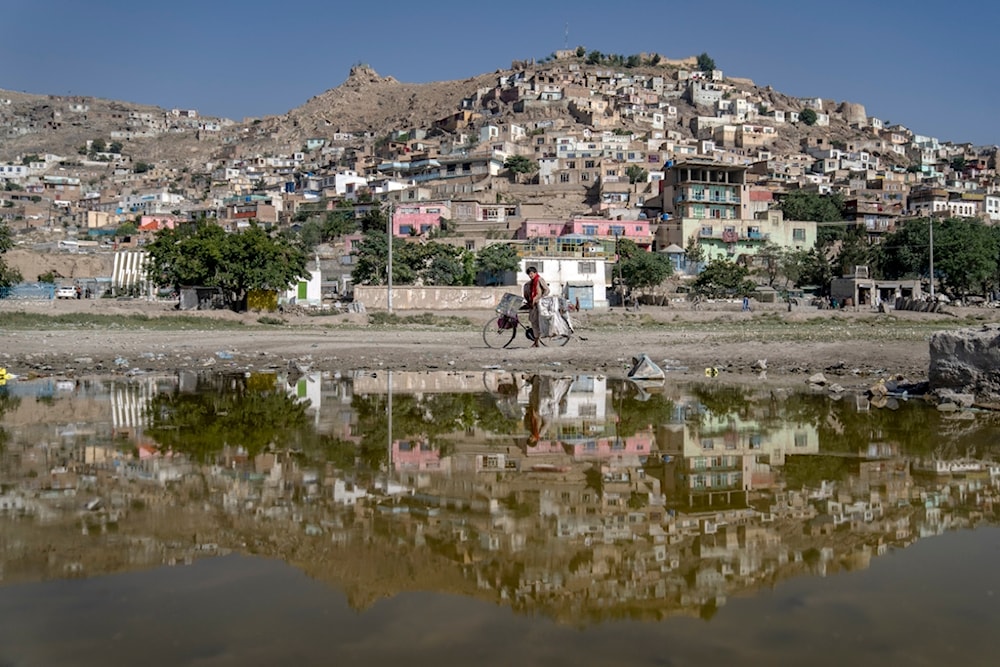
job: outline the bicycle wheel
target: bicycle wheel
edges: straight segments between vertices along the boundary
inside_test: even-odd
[[[506,348],[513,340],[517,332],[517,327],[516,322],[513,322],[503,316],[495,315],[485,322],[483,329],[483,340],[488,347],[497,349],[502,348]]]
[[[571,335],[567,334],[565,335],[559,335],[545,338],[540,341],[543,345],[559,347],[566,345],[570,341]]]

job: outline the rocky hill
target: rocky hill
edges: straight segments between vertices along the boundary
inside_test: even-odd
[[[528,70],[538,74],[571,65],[584,72],[609,68],[588,65],[582,62],[514,63],[512,68],[461,80],[414,84],[402,83],[390,76],[382,76],[367,66],[355,66],[343,83],[316,96],[286,114],[238,121],[198,118],[197,123],[215,122],[211,131],[200,129],[191,119],[180,119],[164,109],[99,98],[30,95],[0,90],[0,162],[13,162],[26,155],[52,153],[73,161],[89,139],[101,138],[108,141],[124,132],[150,136],[128,136],[124,151],[131,160],[194,169],[214,158],[243,154],[279,155],[298,151],[307,139],[347,133],[381,137],[393,131],[431,128],[434,121],[459,111],[461,101],[497,86],[499,78]],[[775,153],[796,152],[804,135],[821,135],[831,140],[848,141],[871,135],[849,127],[852,120],[865,117],[862,105],[825,100],[822,107],[830,116],[829,127],[784,124],[772,149]],[[476,109],[494,122],[511,121],[526,123],[541,119],[561,118],[565,126],[579,125],[563,105],[555,104],[520,112],[494,99],[489,107]],[[725,81],[739,92],[748,91],[776,110],[801,110],[802,101],[742,79]],[[676,125],[669,128],[691,137],[690,122],[696,116],[712,115],[712,110],[678,99],[670,100],[679,109]],[[632,73],[673,78],[678,67],[674,64],[631,68]],[[643,130],[626,119],[621,124],[627,129]]]

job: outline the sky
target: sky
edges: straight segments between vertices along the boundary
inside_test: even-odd
[[[196,109],[203,115],[239,119],[284,113],[344,82],[352,66],[362,63],[406,83],[461,79],[509,67],[513,60],[542,59],[560,48],[577,48],[627,55],[654,51],[672,59],[707,53],[727,76],[744,77],[788,95],[862,103],[868,115],[947,142],[1000,145],[995,115],[1000,111],[1000,50],[995,47],[995,32],[1000,23],[1000,4],[979,0],[955,0],[931,10],[927,5],[899,0],[841,0],[835,3],[806,0],[609,2],[550,0],[370,2],[231,0],[174,0],[154,3],[131,0],[0,0],[0,89],[39,94],[83,95],[172,108]]]

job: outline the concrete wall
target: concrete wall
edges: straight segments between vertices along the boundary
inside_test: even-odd
[[[410,310],[433,311],[482,309],[492,310],[506,292],[520,294],[520,287],[515,285],[496,287],[433,287],[393,286],[393,310]],[[354,286],[354,301],[363,303],[367,310],[387,310],[387,286]]]

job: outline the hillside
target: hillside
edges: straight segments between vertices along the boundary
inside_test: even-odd
[[[0,146],[0,162],[12,162],[25,155],[51,153],[73,160],[88,139],[113,137],[116,133],[146,131],[157,136],[128,138],[125,150],[131,160],[194,169],[214,158],[237,155],[278,155],[299,151],[307,139],[329,137],[336,132],[381,137],[395,131],[431,128],[434,122],[458,111],[462,100],[472,98],[498,86],[499,79],[527,71],[538,76],[569,67],[586,74],[603,69],[580,62],[555,61],[543,64],[514,63],[515,69],[499,70],[467,79],[416,84],[400,82],[390,76],[382,76],[367,66],[355,66],[343,83],[316,96],[286,114],[237,122],[224,119],[198,119],[199,123],[210,121],[217,124],[215,131],[199,130],[195,123],[172,116],[168,110],[99,98],[30,95],[0,90],[0,126],[7,130]],[[847,119],[864,115],[864,106],[823,100],[823,107],[831,117],[829,127],[784,124],[772,150],[776,153],[796,152],[804,135],[821,135],[831,140],[848,141],[871,135],[851,128]],[[582,126],[567,110],[565,103],[518,111],[494,98],[474,109],[492,122],[514,121],[522,123],[559,119],[565,127]],[[726,80],[737,91],[749,93],[774,109],[787,111],[801,108],[801,101],[744,79]],[[670,100],[677,109],[677,121],[669,128],[689,138],[691,119],[713,113],[708,107],[698,107],[679,98]],[[671,79],[677,71],[676,64],[632,68],[628,72]],[[621,126],[641,134],[644,128],[630,119],[622,119]],[[94,177],[99,178],[101,170],[97,164]]]

